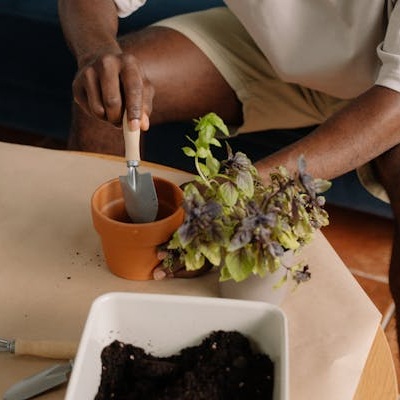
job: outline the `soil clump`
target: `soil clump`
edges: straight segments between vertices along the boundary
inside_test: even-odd
[[[272,400],[274,376],[274,365],[269,356],[255,351],[248,338],[236,331],[214,331],[198,345],[182,349],[179,353],[168,357],[157,357],[145,352],[142,348],[116,341],[104,348],[102,354],[102,369],[101,382],[95,400],[240,400]]]

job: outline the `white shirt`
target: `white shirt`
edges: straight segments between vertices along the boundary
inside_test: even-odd
[[[291,82],[341,98],[352,98],[360,94],[375,84],[385,86],[400,92],[400,3],[395,0],[225,0],[226,4],[241,22],[270,62],[278,75],[287,82]],[[120,18],[127,16],[144,4],[146,0],[115,0]]]

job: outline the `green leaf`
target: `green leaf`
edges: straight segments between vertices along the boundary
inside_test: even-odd
[[[229,182],[224,182],[219,188],[219,193],[225,204],[230,207],[235,205],[237,201],[238,197],[238,192],[235,186],[232,182],[228,181]]]
[[[254,255],[253,272],[253,273],[258,275],[260,276],[264,276],[269,269],[268,268],[268,261],[262,252],[258,249],[255,253]]]
[[[221,142],[215,138],[214,138],[210,141],[210,145],[211,144],[217,147],[222,147]]]
[[[222,282],[225,281],[232,279],[232,277],[229,271],[229,270],[226,265],[223,265],[220,270],[219,282],[220,281]]]
[[[198,165],[199,168],[202,173],[207,177],[210,175],[210,172],[208,168],[205,164],[199,162]]]
[[[217,175],[219,171],[220,167],[220,163],[216,158],[212,157],[207,157],[206,162],[206,166],[208,167],[210,176],[213,177]]]
[[[201,252],[210,262],[212,264],[215,266],[219,266],[221,262],[221,249],[219,245],[215,243],[210,243],[206,245],[201,245],[199,248],[199,252]]]
[[[195,121],[197,123],[195,129],[198,131],[206,130],[208,127],[212,127],[215,132],[215,128],[219,129],[225,136],[229,136],[229,131],[227,127],[221,118],[216,114],[212,112],[211,112]]]
[[[184,190],[185,198],[193,196],[198,197],[202,200],[204,200],[198,189],[196,185],[191,182],[190,182],[185,186]]]
[[[189,157],[195,157],[196,155],[196,153],[192,148],[188,147],[183,147],[182,149],[185,155]]]
[[[287,231],[282,230],[277,238],[277,239],[282,246],[287,249],[295,250],[295,249],[299,248],[300,245],[298,241],[297,242],[297,238],[292,232],[285,230]]]
[[[222,119],[216,114],[214,113],[210,113],[206,116],[209,123],[210,123],[221,131],[225,136],[229,136],[229,131],[226,125]]]
[[[197,149],[197,156],[200,158],[206,158],[212,154],[208,148],[201,147]]]
[[[252,272],[253,265],[252,260],[247,257],[245,252],[240,250],[232,253],[228,253],[225,258],[225,264],[232,278],[237,282],[241,281],[249,277]]]
[[[215,128],[211,125],[205,125],[199,132],[199,139],[202,145],[204,145],[208,146],[215,135]]]
[[[175,231],[171,239],[168,243],[167,249],[177,249],[181,247],[181,243],[178,231]]]
[[[236,183],[239,189],[241,189],[246,196],[250,198],[253,196],[254,192],[254,185],[253,178],[250,172],[248,171],[240,171],[237,176],[236,179]]]
[[[197,252],[197,248],[193,249],[189,248],[186,251],[185,258],[185,262],[186,270],[191,271],[197,270],[201,268],[204,264],[205,260],[204,256],[198,251]]]
[[[325,192],[331,188],[332,184],[330,181],[325,180],[317,178],[317,179],[314,180],[314,182],[316,193],[321,193]]]

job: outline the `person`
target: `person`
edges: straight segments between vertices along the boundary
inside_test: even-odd
[[[225,0],[227,7],[220,7],[167,19],[139,31],[117,37],[119,18],[135,12],[146,0],[59,0],[59,14],[65,37],[76,58],[78,69],[73,83],[74,111],[70,146],[89,151],[123,154],[123,139],[120,128],[122,116],[126,109],[130,128],[147,130],[150,125],[176,121],[188,121],[212,111],[218,114],[230,127],[233,133],[257,132],[278,128],[291,128],[318,125],[311,133],[257,162],[257,167],[262,178],[268,181],[270,169],[283,164],[291,171],[296,170],[298,157],[304,155],[309,173],[324,179],[332,179],[356,168],[365,187],[375,195],[391,203],[395,226],[389,276],[390,289],[396,306],[397,328],[400,333],[400,51],[400,2],[393,0],[376,0],[366,5],[358,0],[288,0],[284,2],[280,0]]]

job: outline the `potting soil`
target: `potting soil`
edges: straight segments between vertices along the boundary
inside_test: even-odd
[[[186,348],[179,353],[168,357],[157,357],[145,352],[142,348],[116,341],[104,348],[102,354],[102,369],[101,382],[95,400],[241,400],[257,399],[272,400],[274,376],[274,365],[269,356],[253,350],[252,345],[247,337],[236,331],[215,331],[202,341],[200,345]]]

